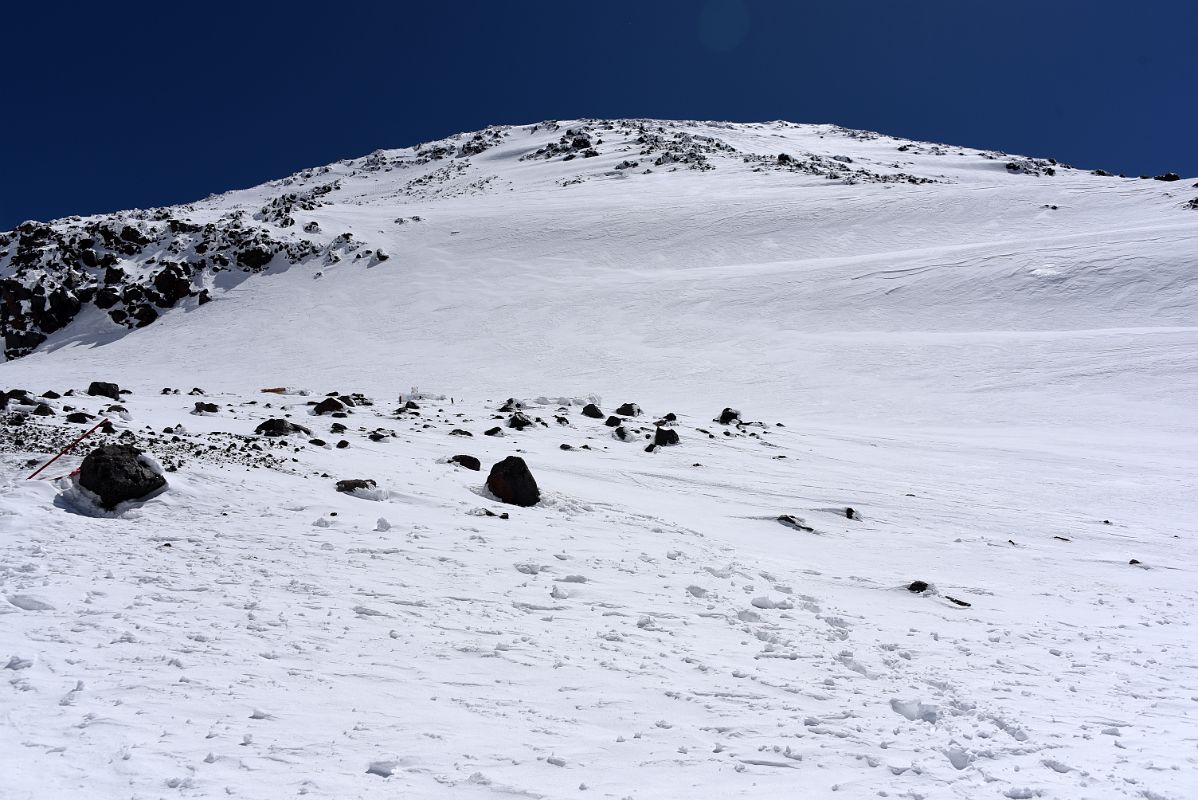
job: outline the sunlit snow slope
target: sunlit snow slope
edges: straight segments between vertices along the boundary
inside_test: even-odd
[[[0,510],[0,666],[12,658],[0,695],[0,797],[631,797],[1190,798],[1198,796],[1198,547],[1198,221],[1196,177],[1168,181],[1098,175],[1048,160],[916,142],[825,125],[577,121],[501,128],[344,162],[174,209],[52,222],[54,232],[79,239],[100,224],[137,228],[120,280],[152,282],[165,261],[205,262],[150,325],[129,330],[129,295],[102,309],[89,301],[28,354],[0,365],[3,386],[62,392],[104,379],[133,390],[119,424],[152,452],[174,446],[156,432],[182,422],[185,444],[222,430],[246,437],[266,417],[287,412],[331,443],[341,437],[305,404],[329,391],[366,393],[378,404],[352,413],[344,451],[293,441],[272,467],[187,457],[166,494],[111,520],[76,514],[66,483],[23,482],[22,464],[46,448],[9,437]],[[682,443],[647,454],[569,402],[587,396],[644,406],[643,424],[674,411]],[[489,464],[518,451],[530,462],[547,498],[533,509],[505,509],[481,488]],[[0,259],[0,278],[105,285],[104,269],[56,262],[31,244],[18,277],[15,251]],[[523,398],[550,426],[485,437],[507,397]],[[377,503],[333,492],[332,478],[377,478]],[[416,420],[395,412],[395,396],[416,386],[431,392]],[[710,422],[727,405],[766,425],[739,429]],[[247,230],[268,257],[242,270],[236,256]],[[214,264],[201,236],[225,237],[230,264]],[[482,476],[443,462],[459,451],[482,458]],[[102,413],[108,403],[76,395],[53,402]],[[189,415],[196,398],[221,404],[217,417]],[[203,387],[205,398],[158,394],[165,387]],[[313,396],[259,394],[265,386],[311,390]],[[779,525],[780,513],[804,518],[812,532]],[[30,327],[17,300],[4,322]],[[933,583],[930,596],[906,591],[913,579]],[[372,442],[365,433],[381,426],[398,436]],[[483,506],[512,519],[473,516]]]

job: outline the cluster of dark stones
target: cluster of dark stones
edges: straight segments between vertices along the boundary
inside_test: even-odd
[[[1061,165],[1054,159],[1020,158],[1006,161],[1005,168],[1009,174],[1021,174],[1035,176],[1055,176],[1058,168],[1069,168],[1068,165]]]
[[[563,161],[569,161],[579,157],[586,158],[599,156],[596,146],[604,141],[600,138],[592,139],[592,130],[587,126],[582,127],[566,129],[558,140],[522,157],[521,160],[546,160],[559,158]],[[538,129],[534,126],[533,131]]]
[[[254,218],[283,228],[294,226],[296,222],[293,215],[297,211],[312,211],[329,204],[322,198],[340,188],[340,181],[333,182],[316,186],[306,191],[285,193],[272,199],[256,213]],[[310,226],[316,223],[310,223],[304,227],[305,232],[315,232],[319,230],[318,224],[314,230],[310,230]]]
[[[829,180],[841,180],[848,184],[867,183],[897,183],[924,184],[937,183],[935,179],[916,176],[905,172],[885,173],[852,166],[853,162],[849,156],[838,156],[824,157],[817,154],[808,153],[798,156],[783,152],[773,157],[754,154],[743,155],[743,162],[756,165],[753,171],[780,171],[801,173],[825,178]]]
[[[71,217],[51,223],[24,222],[11,232],[0,233],[0,324],[6,358],[13,359],[30,353],[53,333],[65,327],[89,304],[106,311],[113,322],[132,329],[149,325],[165,310],[190,297],[200,304],[210,300],[204,275],[225,270],[260,271],[278,256],[293,264],[319,253],[319,248],[308,240],[283,239],[265,228],[245,225],[240,211],[202,227],[182,217],[189,207],[172,210],[155,210],[87,218]]]

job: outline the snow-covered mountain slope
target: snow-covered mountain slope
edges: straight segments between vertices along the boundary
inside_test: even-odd
[[[0,302],[9,361],[0,366],[0,386],[74,395],[44,398],[46,417],[11,399],[0,432],[0,797],[633,797],[1188,798],[1198,794],[1198,582],[1193,520],[1198,519],[1198,216],[1195,181],[1118,178],[1033,159],[812,125],[580,121],[501,128],[344,162],[177,208],[24,225],[0,241]],[[92,517],[71,481],[24,481],[27,460],[44,460],[87,428],[65,420],[76,411],[107,415],[115,429],[87,441],[134,441],[168,467],[169,491],[112,517]],[[545,498],[532,509],[500,505],[482,486],[490,465],[513,453],[528,460]],[[311,403],[330,390],[374,397],[339,419],[313,415]],[[491,437],[513,395],[545,423]],[[645,408],[614,430],[579,411],[592,398],[609,414],[627,400]],[[285,415],[312,430],[282,442],[253,434],[258,423]],[[646,453],[644,439],[670,411],[681,442]],[[132,389],[118,404],[82,393],[92,379]],[[374,478],[368,498],[336,493],[335,479]],[[762,424],[720,425],[710,419],[731,404]],[[436,394],[401,412],[395,398],[415,385]],[[482,474],[444,462],[459,452],[481,458]],[[47,471],[55,477],[78,465],[82,450]]]
[[[884,395],[899,381],[916,385],[916,397],[964,392],[986,417],[1004,413],[976,395],[1000,374],[1021,384],[1043,354],[1055,361],[1054,379],[1073,398],[1120,383],[1125,402],[1176,391],[1188,402],[1198,295],[1198,213],[1186,208],[1195,180],[1161,181],[1098,176],[1050,162],[900,140],[827,126],[580,122],[493,129],[411,149],[386,151],[179,208],[54,223],[48,227],[74,246],[29,245],[28,265],[19,280],[48,290],[65,282],[59,254],[90,238],[97,263],[113,262],[115,285],[101,287],[73,320],[10,370],[10,381],[35,383],[42,364],[110,375],[132,385],[146,374],[222,387],[232,354],[248,353],[256,381],[298,384],[354,374],[365,387],[395,393],[417,382],[452,390],[510,395],[512,382],[533,392],[606,393],[644,386],[666,403],[682,389],[712,392],[727,384],[754,385],[758,401],[788,408],[850,405],[863,416],[896,412]],[[76,286],[105,279],[108,268],[70,264]],[[20,244],[15,240],[0,268],[13,277]],[[8,335],[18,310],[36,303],[6,299]],[[923,419],[940,419],[952,409],[916,405]],[[153,327],[129,333],[127,325],[161,312]],[[1114,365],[1094,363],[1117,348],[1122,352]],[[181,295],[177,306],[166,311],[155,304]],[[104,250],[104,229],[117,250]]]

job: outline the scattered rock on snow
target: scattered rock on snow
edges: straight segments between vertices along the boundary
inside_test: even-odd
[[[725,407],[716,421],[725,425],[740,421],[740,410]]]
[[[927,591],[929,584],[923,581],[917,580],[908,585],[907,590],[913,593],[921,593]]]
[[[84,460],[80,468],[78,481],[81,486],[98,496],[103,507],[111,511],[122,502],[140,499],[166,486],[166,481],[143,455],[142,451],[128,445],[111,444],[94,449]]]
[[[271,437],[276,437],[285,436],[294,433],[302,433],[311,437],[311,431],[304,427],[283,419],[273,418],[267,420],[259,425],[255,429],[255,434]]]
[[[88,396],[101,396],[108,397],[114,400],[120,401],[120,391],[118,385],[114,383],[94,381],[89,385],[87,392]]]
[[[506,426],[518,430],[522,430],[526,427],[533,425],[533,421],[526,415],[520,412],[515,412],[509,419]]]
[[[615,413],[624,416],[638,416],[641,414],[641,410],[639,406],[633,403],[625,403],[618,407]]]
[[[778,516],[777,521],[788,527],[807,532],[814,532],[814,528],[806,525],[803,520],[792,515],[786,514]]]
[[[449,462],[457,464],[470,470],[477,471],[481,471],[481,463],[478,458],[468,455],[455,455],[449,459]]]
[[[654,445],[659,446],[666,446],[677,445],[679,442],[679,436],[676,430],[662,427],[657,427],[654,436]]]
[[[539,502],[540,496],[539,488],[527,465],[523,459],[517,456],[509,456],[493,466],[486,483],[488,489],[503,502],[520,506],[532,506]]]
[[[346,406],[337,399],[332,397],[328,397],[315,405],[313,409],[314,413],[318,415],[343,412]]]
[[[591,403],[585,405],[581,412],[584,416],[595,419],[603,419],[605,415],[595,404]]]
[[[372,479],[345,479],[336,481],[336,491],[344,493],[352,493],[359,490],[363,490],[375,488],[377,482]]]

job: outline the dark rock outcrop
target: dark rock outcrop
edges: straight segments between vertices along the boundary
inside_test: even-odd
[[[78,480],[81,486],[98,496],[103,507],[111,510],[121,503],[142,498],[166,486],[165,479],[141,459],[143,452],[131,446],[111,444],[93,450],[84,460],[80,468]]]
[[[595,419],[604,419],[605,415],[595,404],[586,404],[581,412],[584,416]]]
[[[624,403],[616,409],[616,414],[624,416],[638,416],[641,414],[641,410],[639,406],[633,403]]]
[[[503,502],[520,506],[532,506],[539,502],[540,496],[539,488],[527,465],[523,459],[517,456],[509,456],[493,466],[486,483],[488,489]]]

